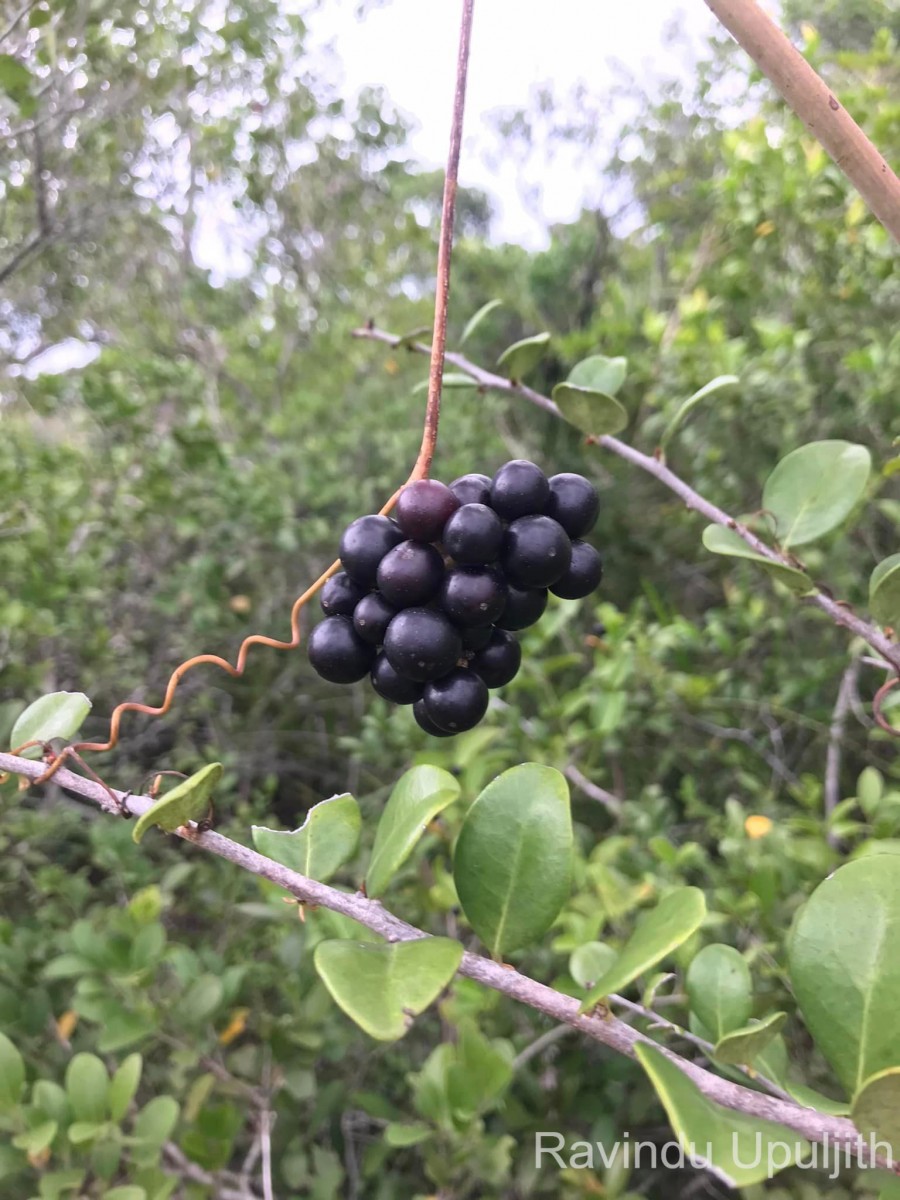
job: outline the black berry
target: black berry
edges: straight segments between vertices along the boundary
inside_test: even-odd
[[[508,584],[507,593],[507,601],[502,614],[494,623],[498,628],[511,631],[520,630],[532,625],[539,620],[547,605],[548,593],[546,589],[524,589]]]
[[[462,476],[452,482],[449,487],[462,505],[473,503],[490,505],[491,483],[491,478],[485,474],[470,473]]]
[[[409,484],[400,492],[395,511],[397,523],[407,538],[423,542],[431,542],[439,540],[446,522],[459,506],[460,501],[446,485],[437,481],[422,479]]]
[[[453,731],[445,730],[435,724],[428,714],[424,706],[424,699],[418,699],[413,706],[413,711],[414,717],[417,723],[424,731],[432,736],[439,737],[446,737],[453,736]]]
[[[464,627],[491,625],[502,612],[506,603],[507,587],[502,574],[497,568],[489,567],[460,567],[449,570],[446,574],[439,596],[441,608],[453,622]]]
[[[499,688],[510,682],[516,675],[521,664],[522,653],[520,644],[512,634],[501,629],[492,630],[490,639],[486,646],[474,655],[470,663],[470,669],[481,677],[488,688]]]
[[[602,580],[603,570],[601,557],[593,546],[584,541],[573,541],[571,564],[565,575],[552,585],[551,590],[557,596],[567,599],[581,599],[595,590]]]
[[[460,629],[463,650],[474,652],[482,649],[490,640],[494,628],[491,624],[481,626]]]
[[[545,511],[547,515],[557,521],[571,538],[581,538],[594,527],[599,512],[600,500],[596,489],[584,476],[572,473],[561,473],[551,477],[549,481],[550,495]]]
[[[549,499],[550,492],[548,480],[539,467],[527,460],[520,459],[508,462],[495,473],[491,486],[491,507],[502,517],[508,520],[527,515],[542,513]]]
[[[425,681],[436,679],[450,671],[460,657],[462,649],[459,633],[445,616],[438,612],[420,608],[410,608],[399,613],[389,625],[384,642],[384,654],[397,672],[410,680]]]
[[[385,699],[396,704],[405,705],[412,704],[421,698],[425,685],[402,676],[391,665],[384,653],[378,653],[371,671],[371,682],[375,691]]]
[[[411,541],[404,541],[389,551],[382,560],[378,568],[376,578],[378,588],[387,602],[398,608],[416,607],[429,601],[440,586],[444,573],[443,559],[438,551],[429,544]]]
[[[320,597],[320,605],[322,610],[327,616],[340,615],[352,615],[356,606],[365,594],[364,589],[353,581],[346,572],[341,571],[331,577],[323,587]]]
[[[330,682],[346,684],[355,682],[363,678],[370,670],[375,654],[374,648],[358,637],[348,616],[338,615],[328,617],[317,625],[310,634],[307,649],[309,661],[319,675]]]
[[[397,609],[388,603],[380,592],[371,592],[363,597],[356,606],[353,613],[353,625],[358,635],[366,641],[374,645],[381,645],[389,623],[396,614]]]
[[[387,517],[378,515],[367,515],[354,520],[343,533],[340,543],[339,557],[346,573],[356,582],[369,589],[375,585],[378,566],[384,556],[404,538],[398,526]]]
[[[551,586],[565,574],[571,561],[571,543],[566,533],[556,521],[546,516],[537,515],[519,518],[511,523],[505,535],[502,559],[502,565],[511,582],[517,586],[534,588]]]
[[[427,715],[436,726],[454,734],[473,728],[483,717],[487,709],[489,699],[487,685],[473,670],[457,669],[440,679],[426,684],[423,696],[423,707]]]
[[[497,514],[484,503],[468,503],[457,509],[449,519],[443,531],[442,540],[446,553],[459,563],[466,565],[483,565],[495,561],[499,555],[503,540],[504,526]]]

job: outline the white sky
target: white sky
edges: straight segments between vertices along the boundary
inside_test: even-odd
[[[536,245],[544,241],[546,224],[574,218],[596,182],[597,165],[572,154],[555,164],[539,159],[528,167],[528,183],[541,185],[540,213],[529,211],[519,196],[519,177],[515,163],[491,164],[484,159],[490,143],[483,117],[493,109],[526,106],[532,86],[550,82],[561,97],[582,81],[596,94],[607,93],[617,80],[615,61],[637,74],[643,83],[690,73],[692,61],[710,35],[722,29],[701,0],[476,0],[461,173],[461,181],[487,189],[498,204],[497,232],[502,238]],[[316,44],[331,43],[343,69],[342,91],[347,97],[367,85],[382,85],[396,105],[419,123],[411,143],[414,155],[431,167],[444,164],[449,127],[460,10],[460,0],[391,0],[357,20],[354,0],[327,0],[309,23]],[[665,34],[676,22],[680,36],[676,46],[665,45]]]

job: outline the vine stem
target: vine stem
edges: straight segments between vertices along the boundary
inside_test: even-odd
[[[448,158],[444,184],[439,238],[433,336],[431,345],[428,396],[421,448],[411,478],[427,478],[433,459],[438,431],[447,330],[452,244],[464,115],[467,77],[473,16],[474,0],[463,0]]]
[[[286,890],[302,904],[327,908],[356,920],[390,942],[417,940],[431,935],[406,922],[361,893],[346,893],[304,876],[216,832],[200,829],[192,823],[178,828],[174,835]],[[458,973],[539,1012],[618,1053],[634,1058],[636,1044],[658,1044],[602,1007],[592,1014],[580,1014],[578,1000],[555,990],[507,965],[468,951],[463,954]],[[658,1046],[711,1101],[741,1113],[780,1123],[807,1140],[845,1148],[851,1155],[866,1156],[870,1150],[850,1121],[737,1084],[677,1055],[665,1046]],[[116,792],[111,797],[103,786],[63,768],[57,772],[57,784],[95,803],[108,814],[142,815],[155,803],[150,797]],[[0,770],[38,782],[42,764],[0,752]]]
[[[788,556],[774,549],[730,515],[704,497],[677,475],[658,458],[644,453],[610,435],[603,435],[588,439],[652,476],[682,499],[688,509],[699,512],[711,522],[732,530],[756,553],[770,562],[792,567],[797,565]],[[817,586],[803,601],[817,607],[831,617],[834,622],[864,640],[879,653],[895,671],[900,671],[900,648],[873,625],[860,618],[845,602],[835,600],[826,589]],[[468,375],[482,388],[519,396],[561,420],[565,419],[553,400],[529,387],[488,371],[455,352],[445,352],[446,361]],[[403,346],[413,353],[428,355],[431,349],[422,343],[406,341],[397,335],[371,326],[353,330],[352,336],[384,343],[396,349]]]
[[[849,113],[843,107],[813,68],[779,28],[754,0],[704,0],[707,6],[757,65],[859,193],[871,211],[896,241],[900,242],[900,180]]]
[[[405,485],[428,476],[435,452],[439,425],[444,356],[446,342],[452,244],[474,4],[474,0],[463,0],[448,158],[443,191],[436,274],[436,293],[428,395],[420,451]],[[130,701],[119,704],[111,713],[109,738],[106,742],[81,742],[65,748],[52,760],[43,772],[42,782],[51,779],[61,768],[66,759],[84,752],[107,752],[118,744],[122,717],[129,712],[157,717],[166,715],[171,709],[177,689],[184,675],[200,665],[214,665],[235,678],[243,674],[251,647],[258,646],[287,651],[296,649],[302,641],[299,620],[302,609],[341,567],[337,559],[294,601],[290,616],[291,638],[286,641],[259,634],[250,635],[241,643],[235,664],[218,655],[204,654],[191,657],[176,668],[168,680],[162,704],[157,707]],[[380,516],[390,513],[402,488],[397,490],[380,511]]]

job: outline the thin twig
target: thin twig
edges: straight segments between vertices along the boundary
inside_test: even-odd
[[[566,1024],[555,1025],[526,1046],[513,1060],[512,1065],[513,1073],[519,1069],[565,1036],[573,1032],[572,1026]]]
[[[174,835],[284,889],[302,903],[326,908],[354,919],[391,942],[417,940],[430,935],[388,912],[379,901],[340,891],[306,877],[214,831],[201,831],[193,823],[177,828]],[[512,967],[467,951],[463,955],[457,973],[527,1006],[630,1058],[635,1056],[635,1045],[652,1040],[604,1010],[598,1014],[581,1014],[577,1000],[531,978]],[[868,1152],[851,1121],[825,1115],[810,1108],[737,1085],[661,1047],[659,1048],[707,1097],[722,1106],[781,1124],[810,1140],[845,1147],[850,1155]],[[150,797],[116,793],[112,799],[101,785],[61,767],[56,774],[57,784],[92,801],[108,813],[141,815],[155,803]],[[43,764],[0,752],[0,770],[35,780],[43,774]]]
[[[606,1000],[617,1006],[647,1019],[651,1023],[650,1027],[664,1029],[693,1044],[705,1054],[708,1059],[714,1062],[715,1046],[706,1040],[640,1004],[616,994],[611,994]],[[789,1103],[793,1102],[792,1096],[776,1083],[754,1071],[745,1071],[749,1078],[774,1096]],[[742,1070],[741,1066],[735,1069]]]
[[[851,708],[861,667],[860,660],[854,657],[847,666],[842,676],[829,730],[824,785],[824,813],[826,824],[829,824],[840,797],[840,774],[842,754],[842,743],[848,714]],[[832,829],[826,834],[830,845],[835,846],[839,840]]]
[[[682,499],[688,509],[696,511],[712,522],[731,530],[758,554],[771,562],[790,567],[797,566],[787,556],[775,550],[723,510],[706,499],[659,460],[636,449],[608,434],[594,439],[596,443],[652,476]],[[887,660],[893,669],[900,671],[900,649],[877,628],[856,615],[848,605],[835,599],[816,585],[804,601],[817,607],[831,617],[834,622],[860,637]],[[554,416],[563,419],[562,414],[552,399],[526,386],[483,369],[456,352],[446,352],[446,360],[471,377],[483,388],[520,396]],[[382,342],[395,348],[404,344],[414,353],[430,355],[430,347],[418,342],[405,342],[395,334],[368,326],[353,331],[352,336]]]
[[[622,801],[612,793],[592,782],[573,764],[570,764],[564,768],[563,773],[576,787],[591,799],[603,805],[611,815],[617,818],[621,816],[622,810]]]
[[[822,79],[767,14],[752,0],[704,0],[708,7],[772,83],[787,103],[858,191],[871,211],[896,240],[900,243],[900,180],[862,130],[835,97]]]
[[[435,450],[439,422],[450,287],[450,274],[454,221],[466,91],[467,72],[470,48],[474,0],[463,0],[450,140],[443,193],[439,239],[434,320],[430,362],[428,396],[421,448],[413,475],[417,478],[428,477]]]

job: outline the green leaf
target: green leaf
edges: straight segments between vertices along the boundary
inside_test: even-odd
[[[454,1113],[467,1121],[495,1105],[512,1080],[514,1055],[508,1043],[486,1039],[472,1020],[466,1020],[460,1026],[455,1049],[455,1061],[449,1068],[447,1074],[447,1096]]]
[[[172,832],[188,822],[204,817],[208,810],[210,798],[223,773],[222,763],[213,763],[207,765],[175,787],[159,800],[137,820],[132,833],[134,842],[139,843],[148,829],[157,825],[167,832]]]
[[[47,1080],[38,1080],[33,1087],[31,1097],[32,1106],[38,1111],[47,1117],[61,1123],[68,1121],[70,1114],[69,1103],[64,1090],[57,1083]]]
[[[871,469],[871,455],[864,446],[839,440],[824,440],[801,446],[780,460],[766,482],[762,499],[763,507],[775,517],[778,540],[783,547],[807,545],[835,529],[845,521],[864,494]]]
[[[122,1185],[103,1191],[104,1200],[147,1200],[147,1194],[144,1188],[131,1185]]]
[[[499,299],[492,299],[485,304],[470,318],[465,327],[460,339],[460,346],[464,345],[490,313],[503,306],[503,302]]]
[[[713,553],[733,557],[744,558],[759,564],[772,576],[798,594],[804,594],[814,589],[814,583],[806,574],[798,569],[768,560],[753,550],[740,536],[737,532],[720,525],[712,524],[704,529],[702,537],[703,545]]]
[[[107,1104],[109,1115],[116,1122],[123,1120],[136,1093],[141,1077],[143,1062],[141,1054],[135,1053],[128,1056],[116,1070],[110,1082],[107,1093]]]
[[[51,1144],[58,1130],[58,1123],[53,1120],[49,1120],[23,1132],[12,1138],[12,1144],[15,1148],[20,1149],[31,1155],[38,1155]]]
[[[848,1093],[854,1096],[872,1076],[899,1063],[900,1015],[896,1001],[900,990],[900,873],[894,854],[872,854],[842,866],[816,889],[798,915],[788,943],[789,972],[797,1003],[816,1045],[831,1064]]]
[[[369,867],[366,877],[366,895],[376,897],[383,894],[394,875],[409,856],[431,820],[458,797],[460,789],[458,781],[445,770],[429,765],[420,765],[406,772],[396,784],[383,811],[377,828]]]
[[[461,905],[468,922],[496,958],[539,939],[553,923],[570,893],[573,843],[568,784],[559,771],[530,762],[505,771],[484,789],[467,814],[454,851],[454,880]]]
[[[514,343],[503,352],[498,360],[498,365],[505,367],[507,376],[514,381],[522,378],[537,365],[544,356],[551,339],[550,332],[541,333]]]
[[[42,1200],[56,1200],[65,1193],[80,1190],[84,1177],[84,1171],[80,1168],[70,1168],[64,1170],[46,1173],[41,1176],[39,1184],[39,1190]]]
[[[194,980],[180,1001],[178,1007],[179,1013],[186,1022],[197,1023],[205,1022],[216,1010],[222,1002],[224,989],[221,980],[216,976],[209,973],[204,973]]]
[[[851,1112],[853,1123],[864,1138],[887,1142],[891,1149],[890,1157],[896,1161],[900,1155],[900,1065],[879,1072],[864,1081],[854,1097]]]
[[[616,951],[606,943],[594,941],[578,947],[571,955],[569,961],[569,971],[573,979],[583,988],[589,988],[605,974],[617,957]]]
[[[895,554],[878,563],[871,574],[869,585],[869,604],[872,615],[879,624],[894,627],[900,627],[900,554]]]
[[[621,403],[610,395],[564,382],[555,386],[552,395],[565,420],[586,434],[597,436],[619,432],[628,424],[628,415]]]
[[[458,390],[468,388],[475,388],[479,386],[477,381],[470,375],[459,372],[450,372],[444,374],[442,378],[442,390]],[[411,393],[416,394],[427,392],[429,385],[429,380],[425,379],[416,384]]]
[[[69,739],[77,732],[92,707],[91,702],[82,692],[56,692],[41,697],[28,706],[20,715],[13,725],[10,744],[14,748],[31,741],[46,742],[56,738]],[[25,757],[40,757],[40,747],[34,747],[25,752]]]
[[[140,1140],[160,1147],[172,1133],[178,1120],[179,1112],[179,1105],[173,1097],[165,1095],[152,1098],[139,1112],[134,1123],[134,1136]]]
[[[109,1080],[106,1068],[102,1061],[94,1055],[87,1053],[78,1053],[70,1061],[65,1072],[65,1083],[66,1091],[73,1114],[77,1121],[88,1123],[105,1123],[107,1112],[107,1096]]]
[[[808,1153],[810,1147],[806,1140],[783,1126],[726,1109],[706,1098],[689,1078],[655,1046],[640,1043],[635,1046],[636,1056],[647,1074],[664,1108],[681,1147],[692,1157],[696,1166],[703,1162],[722,1180],[732,1187],[741,1188],[764,1181]]]
[[[739,377],[732,375],[722,375],[715,378],[695,392],[681,404],[670,421],[660,440],[660,448],[665,449],[675,433],[687,419],[691,412],[707,397],[727,387],[739,384]]]
[[[455,974],[462,956],[462,946],[450,938],[429,938],[386,944],[363,943],[340,940],[322,942],[316,948],[314,956],[315,967],[335,1002],[351,1019],[373,1038],[388,1041],[400,1039],[412,1025],[412,1018],[425,1010],[438,996]]]
[[[30,72],[20,60],[9,54],[0,54],[0,93],[6,94],[18,107],[22,116],[27,118],[34,114],[36,103],[30,92],[31,81]]]
[[[738,1065],[753,1065],[758,1055],[764,1051],[786,1022],[787,1014],[783,1012],[775,1012],[762,1019],[730,1032],[718,1040],[715,1047],[715,1057],[719,1062]]]
[[[4,1034],[0,1033],[0,1113],[8,1112],[17,1106],[20,1100],[25,1078],[24,1060],[14,1044]]]
[[[322,801],[310,808],[303,826],[291,832],[279,831],[257,826],[251,826],[252,839],[258,851],[290,869],[324,883],[355,854],[359,840],[361,821],[359,807],[354,797],[347,792]]]
[[[85,1121],[74,1121],[68,1128],[67,1134],[70,1142],[74,1145],[86,1143],[109,1131],[110,1127],[109,1122]]]
[[[682,887],[671,892],[640,920],[637,927],[612,966],[595,985],[582,1005],[580,1011],[588,1011],[610,994],[619,992],[647,970],[666,957],[698,929],[707,913],[704,894],[696,887]]]
[[[592,355],[578,362],[570,371],[566,382],[575,387],[593,392],[603,393],[611,397],[615,396],[624,382],[627,372],[627,360],[624,356],[611,358],[601,355]]]
[[[434,1136],[434,1131],[429,1127],[421,1123],[404,1124],[389,1122],[386,1126],[383,1134],[386,1144],[395,1148],[406,1148],[420,1144]]]
[[[712,1040],[717,1042],[728,1033],[745,1025],[752,1011],[752,981],[749,967],[741,954],[733,947],[722,944],[712,944],[701,949],[691,962],[686,975],[686,987],[691,1009],[709,1031]]]

